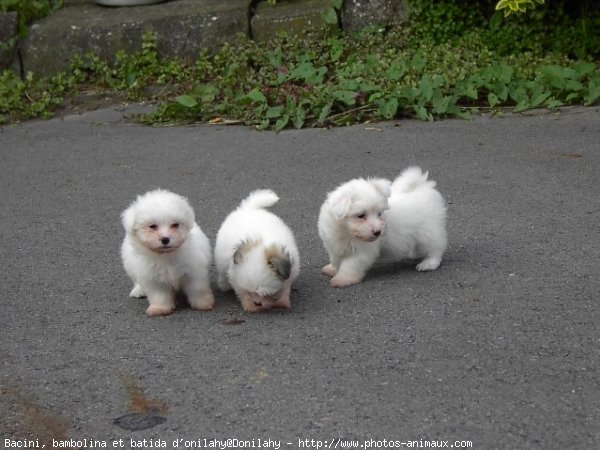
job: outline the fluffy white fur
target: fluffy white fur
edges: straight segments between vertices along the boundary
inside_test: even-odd
[[[447,245],[446,220],[446,209],[443,197],[435,188],[436,183],[428,179],[428,173],[417,167],[410,167],[399,175],[393,183],[388,180],[375,178],[365,179],[355,179],[343,184],[329,194],[321,208],[318,223],[319,234],[330,259],[330,263],[323,268],[323,272],[332,277],[331,286],[340,288],[361,282],[369,268],[378,260],[397,261],[407,259],[420,259],[417,270],[422,271],[435,270],[440,264]]]
[[[214,305],[214,298],[209,285],[209,266],[211,262],[211,250],[209,240],[196,223],[193,210],[185,198],[166,190],[154,190],[138,197],[121,215],[126,234],[121,247],[121,254],[124,268],[135,285],[129,296],[137,298],[147,297],[149,304],[146,313],[151,316],[171,314],[175,307],[177,293],[181,291],[185,294],[191,307],[198,310],[211,310]]]
[[[292,231],[280,218],[265,209],[275,204],[279,198],[272,190],[258,190],[251,193],[225,220],[218,233],[215,248],[215,261],[218,274],[218,286],[223,292],[233,288],[246,312],[257,312],[272,308],[291,308],[290,296],[292,284],[299,274],[300,266],[299,254]]]

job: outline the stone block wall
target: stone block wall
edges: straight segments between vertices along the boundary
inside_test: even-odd
[[[97,5],[93,0],[65,0],[64,8],[31,25],[28,36],[18,43],[19,58],[13,58],[14,51],[3,53],[5,68],[13,60],[12,68],[18,72],[32,71],[38,73],[49,74],[68,69],[70,60],[74,55],[92,52],[103,58],[111,60],[119,49],[130,52],[139,50],[143,33],[151,31],[157,35],[159,52],[167,57],[195,58],[204,47],[214,50],[240,34],[261,42],[276,35],[279,30],[299,34],[310,32],[317,32],[336,25],[327,24],[323,18],[322,12],[330,6],[330,0],[278,0],[275,6],[271,6],[264,0],[172,0],[153,5],[125,7],[106,7]],[[344,0],[338,26],[349,31],[357,31],[368,25],[390,25],[401,18],[404,0]],[[10,27],[0,26],[0,30],[7,29],[11,35]],[[10,39],[0,36],[0,41]]]

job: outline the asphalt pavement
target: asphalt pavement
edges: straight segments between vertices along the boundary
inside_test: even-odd
[[[247,127],[212,125],[154,128],[123,120],[124,108],[115,108],[0,128],[0,304],[0,446],[13,447],[27,439],[49,448],[67,443],[82,448],[157,448],[247,447],[322,448],[357,444],[367,448],[423,448],[430,442],[450,448],[497,449],[591,449],[600,447],[600,108],[575,108],[553,113],[425,122],[410,120],[339,128],[260,132]],[[294,230],[303,265],[292,295],[292,310],[246,315],[233,295],[218,292],[212,267],[217,306],[211,313],[182,307],[169,317],[149,318],[144,313],[147,301],[128,298],[131,285],[120,263],[119,248],[123,235],[119,215],[138,194],[161,186],[189,198],[198,223],[213,242],[222,219],[253,189],[269,187],[282,198],[273,208]],[[359,286],[333,290],[319,268],[328,262],[316,230],[317,212],[328,191],[355,176],[395,177],[403,168],[416,163],[429,171],[448,203],[449,249],[439,270],[419,274],[411,264],[377,265]]]

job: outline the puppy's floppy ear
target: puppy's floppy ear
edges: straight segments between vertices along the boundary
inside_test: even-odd
[[[392,182],[389,180],[381,178],[369,178],[367,181],[371,184],[386,198],[390,197],[391,193],[391,188]]]
[[[265,256],[269,267],[279,279],[286,280],[289,278],[291,271],[291,258],[288,252],[284,247],[280,247],[276,245],[272,245],[265,250]]]
[[[241,242],[235,249],[233,256],[233,260],[234,264],[238,264],[242,263],[246,254],[254,247],[261,242],[257,240],[246,240]]]
[[[133,205],[122,212],[121,216],[122,224],[126,232],[127,233],[131,233],[133,231],[135,224],[135,212],[134,210]]]
[[[347,191],[343,190],[336,190],[328,195],[327,202],[333,214],[336,219],[341,219],[347,215],[349,211],[352,204],[352,198],[351,194]]]

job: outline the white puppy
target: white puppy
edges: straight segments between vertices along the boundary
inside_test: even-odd
[[[176,295],[180,291],[185,294],[191,307],[198,310],[211,310],[214,305],[214,298],[209,285],[209,266],[211,262],[210,242],[199,226],[195,223],[194,212],[185,198],[166,190],[154,190],[138,197],[121,215],[126,234],[121,248],[121,252],[124,268],[135,285],[129,296],[139,298],[147,296],[149,304],[146,313],[151,316],[170,314],[175,309]]]
[[[218,233],[215,248],[215,261],[218,273],[218,285],[221,290],[226,291],[233,288],[244,310],[248,312],[257,312],[272,308],[291,308],[290,296],[292,284],[299,274],[300,266],[299,254],[292,232],[281,219],[274,214],[264,209],[278,202],[278,197],[272,190],[258,190],[251,193],[225,220]]]
[[[378,260],[398,261],[405,259],[423,259],[417,266],[418,271],[435,270],[440,264],[447,245],[446,220],[446,209],[444,199],[435,188],[436,183],[428,179],[428,172],[424,172],[418,167],[409,167],[393,183],[388,180],[375,178],[365,179],[355,179],[343,184],[329,194],[321,208],[318,223],[319,233],[331,262],[323,268],[323,272],[332,277],[331,286],[340,288],[361,282],[369,268]]]

